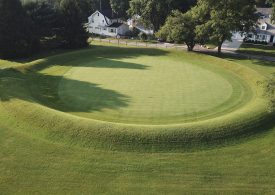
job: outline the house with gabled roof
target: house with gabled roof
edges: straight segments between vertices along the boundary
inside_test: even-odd
[[[129,26],[122,20],[117,17],[113,14],[112,10],[104,10],[100,11],[98,10],[92,14],[88,19],[88,25],[87,25],[89,33],[94,34],[105,36],[115,37],[124,36],[129,32]]]
[[[257,13],[258,13],[260,18],[258,22],[258,26],[255,33],[250,33],[247,35],[246,36],[246,40],[253,41],[264,42],[268,44],[274,44],[275,42],[275,25],[271,20],[272,12],[272,8],[257,8]]]

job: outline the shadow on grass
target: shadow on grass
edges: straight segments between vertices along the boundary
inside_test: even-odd
[[[65,112],[86,112],[99,111],[106,108],[113,109],[117,109],[123,107],[127,107],[130,100],[130,98],[124,95],[113,90],[104,89],[95,84],[86,82],[68,79],[61,76],[55,76],[36,73],[29,71],[23,73],[20,71],[13,69],[9,69],[0,72],[0,98],[3,102],[12,100],[13,99],[19,99],[31,102],[36,102],[45,106]],[[59,83],[61,79],[69,85],[71,89],[77,89],[81,91],[81,94],[75,97],[79,97],[76,100],[74,95],[68,97],[68,102],[72,102],[69,105],[64,103],[59,97],[58,93],[58,89]],[[69,94],[71,92],[66,92]]]
[[[49,67],[59,65],[57,66],[82,67],[86,67],[109,68],[117,68],[138,69],[145,69],[149,67],[147,66],[133,63],[117,62],[116,60],[135,58],[141,56],[161,56],[165,55],[169,52],[167,51],[151,48],[129,48],[110,46],[92,46],[92,48],[68,52],[54,56],[47,57],[40,60],[36,61],[30,63],[32,70],[39,71],[45,69]]]
[[[242,44],[241,48],[237,52],[242,54],[257,55],[266,56],[275,57],[275,48],[274,46],[262,45],[246,44]]]
[[[59,59],[58,66],[83,66],[88,67],[123,68],[144,70],[148,67],[137,64],[116,62],[116,60],[126,58],[137,57],[140,55],[166,55],[162,50],[148,49],[138,49],[134,48],[130,53],[131,49],[121,50],[121,48],[116,49],[110,54],[102,52],[101,46],[95,52],[89,51],[80,52],[52,57],[43,62],[32,65],[23,70],[19,69],[8,69],[0,71],[0,97],[1,101],[9,101],[12,99],[20,99],[32,102],[36,102],[52,108],[66,112],[84,112],[99,111],[103,109],[117,109],[128,106],[131,99],[125,95],[112,90],[102,88],[96,84],[64,78],[61,76],[46,75],[38,72],[38,70],[42,70],[56,64],[55,62]],[[246,134],[224,137],[224,139],[214,140],[209,140],[209,138],[198,143],[183,145],[182,142],[178,145],[171,144],[171,148],[167,148],[167,144],[160,145],[156,145],[156,150],[165,152],[170,150],[175,151],[179,150],[181,152],[185,150],[189,151],[210,149],[222,146],[234,145],[245,140],[253,138],[253,136],[260,136],[269,129],[269,125],[266,127],[256,128]],[[79,99],[73,99],[76,97],[71,98],[72,104],[70,105],[65,105],[63,101],[59,98],[58,89],[61,78],[73,88],[79,88],[83,94],[91,98],[87,101],[86,97],[79,96]],[[148,147],[148,151],[153,151],[149,142]],[[137,150],[136,145],[132,144],[133,150]],[[87,62],[87,58],[91,56],[91,62]],[[81,62],[83,55],[86,60]],[[93,67],[93,65],[97,60],[97,65]],[[120,52],[124,52],[127,54],[124,55]],[[73,103],[77,101],[77,106]],[[138,51],[142,50],[138,53],[133,53]],[[274,126],[273,122],[270,126]],[[130,147],[125,147],[130,149]]]
[[[244,56],[240,54],[239,55],[237,54],[230,54],[224,53],[220,54],[208,52],[204,53],[204,54],[216,57],[223,59],[225,59],[229,61],[233,61],[234,62],[236,60],[250,60],[256,65],[271,67],[275,67],[275,62],[262,59],[254,59],[251,57]]]
[[[8,101],[15,98],[33,102],[38,102],[43,105],[47,106],[51,108],[66,112],[86,112],[99,111],[106,108],[113,109],[117,109],[123,107],[127,107],[131,98],[114,90],[104,89],[95,84],[66,78],[62,76],[56,76],[43,74],[38,72],[53,66],[76,67],[107,68],[118,69],[116,68],[145,70],[150,67],[141,64],[118,61],[119,60],[133,58],[141,56],[158,56],[165,55],[168,51],[150,48],[146,49],[142,48],[127,48],[111,46],[92,46],[92,48],[68,52],[54,56],[52,56],[26,64],[23,67],[6,69],[0,72],[1,101]],[[59,84],[61,80],[69,86],[64,97],[67,99],[61,100],[58,93]],[[81,93],[79,94],[70,96],[70,89],[72,89],[72,94],[75,88]],[[63,101],[70,102],[70,105],[64,103]]]

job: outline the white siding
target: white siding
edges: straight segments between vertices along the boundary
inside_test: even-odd
[[[97,34],[99,35],[115,37],[119,34],[121,35],[125,35],[125,33],[129,31],[129,26],[125,24],[123,24],[119,27],[117,28],[111,27],[107,27],[114,23],[120,22],[118,23],[123,23],[123,21],[119,19],[112,19],[112,20],[106,17],[98,11],[95,12],[95,13],[91,15],[88,19],[88,27],[89,33]]]
[[[103,16],[100,12],[97,11],[88,18],[89,22],[88,26],[90,34],[91,33],[100,34],[104,34],[105,30],[106,32],[107,30],[106,26],[108,25],[107,22],[109,22],[109,19]]]
[[[248,36],[249,40],[258,41],[264,41],[268,43],[270,43],[271,37],[271,35],[264,34],[260,34],[254,35],[255,34],[251,34]],[[273,40],[273,43],[275,43],[275,37]]]

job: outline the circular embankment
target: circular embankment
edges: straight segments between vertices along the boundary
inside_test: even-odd
[[[97,46],[92,49],[78,51],[51,57],[29,63],[23,66],[2,71],[1,76],[1,118],[7,121],[7,125],[21,128],[21,131],[52,140],[89,147],[122,148],[128,149],[147,148],[170,148],[210,144],[229,138],[254,132],[268,120],[269,115],[266,111],[266,101],[262,96],[262,88],[256,84],[265,78],[249,68],[221,59],[200,54],[188,53],[180,51],[134,48],[112,47]]]

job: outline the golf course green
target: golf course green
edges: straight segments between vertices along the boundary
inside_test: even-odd
[[[112,58],[101,57],[95,60],[90,56],[77,61],[77,66],[72,68],[65,74],[58,87],[58,94],[61,100],[72,114],[94,119],[103,120],[121,123],[144,124],[166,124],[197,120],[204,118],[209,118],[230,111],[251,98],[250,92],[240,78],[221,68],[196,62],[191,58],[184,58],[172,55],[164,56],[148,56],[144,55],[126,59],[119,55]]]
[[[181,50],[128,47],[93,43],[92,48],[68,52],[23,62],[0,61],[0,191],[5,194],[16,193],[35,193],[43,189],[44,193],[66,194],[71,193],[110,193],[119,194],[129,192],[136,194],[148,192],[154,194],[155,190],[179,194],[183,190],[189,193],[207,192],[211,193],[227,193],[272,192],[275,176],[274,157],[274,115],[267,110],[268,99],[263,95],[263,89],[259,83],[266,80],[274,70],[274,64],[265,62],[228,57],[220,58],[197,53],[185,52]]]

